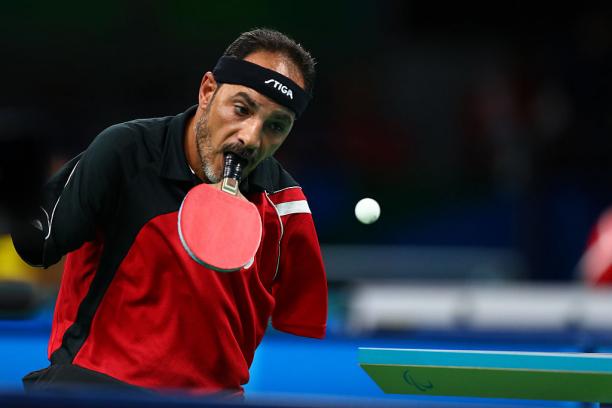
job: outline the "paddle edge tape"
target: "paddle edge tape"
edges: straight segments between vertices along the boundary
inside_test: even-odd
[[[439,367],[396,365],[360,364],[360,366],[384,393],[393,394],[492,398],[502,398],[536,400],[599,402],[612,402],[612,375],[600,372],[594,373],[563,371],[548,371],[484,368],[454,367]]]

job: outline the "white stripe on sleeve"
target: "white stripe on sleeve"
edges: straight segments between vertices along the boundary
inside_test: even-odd
[[[49,239],[51,233],[55,211],[61,199],[62,195],[60,194],[53,208],[50,219],[49,218],[48,225],[49,229],[47,235],[45,236],[45,240]],[[80,162],[80,159],[75,165],[71,171],[64,185],[64,189],[66,188]],[[44,214],[47,214],[46,210]],[[63,189],[62,192],[63,194]]]
[[[301,200],[297,201],[293,201],[276,204],[275,206],[279,215],[279,216],[283,216],[291,214],[302,213],[311,213],[310,209],[306,200]]]

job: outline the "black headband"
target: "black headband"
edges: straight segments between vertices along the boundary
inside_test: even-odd
[[[304,112],[312,96],[290,79],[283,75],[275,71],[247,61],[233,57],[224,56],[219,59],[213,71],[213,76],[217,82],[243,85],[251,88],[293,111],[297,118]]]

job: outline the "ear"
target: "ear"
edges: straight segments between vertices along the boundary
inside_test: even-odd
[[[210,102],[213,95],[218,85],[214,78],[213,74],[209,70],[203,77],[200,85],[198,98],[199,104],[200,109],[206,109],[206,108]]]

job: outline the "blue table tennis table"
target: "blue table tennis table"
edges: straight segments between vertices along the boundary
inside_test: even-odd
[[[497,333],[418,331],[357,337],[331,333],[325,341],[308,339],[284,334],[270,330],[257,352],[251,370],[251,378],[246,387],[246,404],[277,406],[303,405],[312,406],[373,406],[464,407],[495,407],[499,408],[520,406],[543,407],[584,407],[583,403],[568,401],[518,400],[499,398],[483,398],[443,396],[385,394],[358,364],[358,347],[379,348],[394,348],[507,350],[541,352],[578,352],[603,350],[611,345],[609,334],[588,338],[579,333]],[[47,366],[46,350],[50,329],[52,311],[48,308],[41,310],[25,319],[0,321],[0,407],[8,406],[9,402],[25,407],[35,403],[34,397],[22,395],[20,379],[25,373]],[[77,406],[80,399],[81,405],[95,406],[95,402],[82,395],[75,395],[64,401],[65,396],[48,396],[46,401],[58,401],[58,406]],[[204,405],[212,402],[196,401],[189,398],[176,398],[165,402],[167,406]],[[144,401],[129,400],[121,406],[146,405]],[[100,396],[96,401],[105,401]]]

